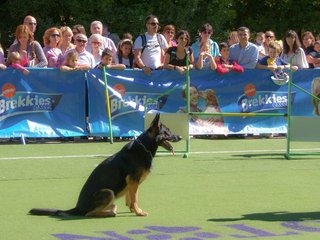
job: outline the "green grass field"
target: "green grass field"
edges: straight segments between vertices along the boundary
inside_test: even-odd
[[[115,218],[98,219],[78,218],[72,217],[63,219],[43,216],[32,216],[27,214],[30,208],[38,207],[66,209],[74,207],[81,187],[95,166],[107,156],[119,150],[126,142],[106,143],[85,143],[1,145],[0,168],[0,191],[1,195],[0,222],[0,238],[4,240],[49,240],[60,239],[64,240],[147,239],[182,239],[186,240],[207,239],[254,239],[309,240],[320,239],[320,155],[310,155],[294,156],[292,160],[286,160],[283,155],[285,151],[286,139],[238,139],[216,140],[191,139],[191,152],[188,158],[160,153],[154,159],[152,172],[140,188],[139,197],[140,208],[150,213],[148,217],[136,217],[126,209],[123,199],[117,200],[118,214]],[[292,143],[292,148],[301,151],[320,151],[320,143]],[[182,148],[183,142],[174,146]]]

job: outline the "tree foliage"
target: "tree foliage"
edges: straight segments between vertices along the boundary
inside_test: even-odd
[[[0,3],[0,15],[2,20],[0,23],[0,41],[6,48],[13,41],[15,28],[23,22],[23,18],[29,14],[35,16],[38,22],[38,29],[35,36],[42,44],[42,36],[46,28],[54,26],[59,26],[80,24],[84,25],[89,33],[89,29],[90,23],[94,20],[99,20],[108,24],[111,32],[117,32],[120,36],[125,32],[129,32],[136,36],[145,31],[144,20],[147,15],[152,14],[158,16],[162,27],[166,24],[172,23],[179,29],[185,29],[189,31],[194,41],[197,34],[198,28],[204,23],[208,22],[212,24],[214,28],[214,36],[215,40],[220,42],[225,40],[228,32],[236,29],[240,26],[247,26],[254,32],[273,30],[277,35],[279,39],[287,29],[294,29],[299,33],[302,31],[309,30],[316,34],[319,33],[319,25],[317,20],[320,12],[320,0],[306,0],[302,1],[288,0],[267,0],[263,1],[249,0],[187,0],[183,1],[179,0],[148,1],[144,0],[139,1],[125,0],[88,0],[84,1],[72,0],[63,1],[61,0],[32,0],[25,2],[18,0],[11,0]]]

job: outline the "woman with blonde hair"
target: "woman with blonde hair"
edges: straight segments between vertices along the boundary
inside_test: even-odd
[[[60,65],[62,64],[63,60],[63,56],[61,51],[59,47],[60,47],[61,43],[62,43],[61,36],[62,35],[61,30],[55,27],[53,27],[46,30],[43,37],[44,46],[43,50],[46,57],[48,61],[48,67],[56,68],[61,66]]]
[[[66,26],[64,26],[60,28],[62,35],[61,34],[62,39],[61,46],[60,44],[60,49],[63,55],[66,51],[67,51],[74,48],[75,47],[74,44],[72,44],[73,33],[70,27]]]
[[[19,25],[16,29],[15,36],[17,40],[17,42],[11,45],[9,49],[9,53],[14,52],[19,52],[21,57],[21,59],[27,59],[25,60],[27,61],[22,61],[21,64],[22,66],[26,66],[43,67],[47,66],[48,62],[45,56],[41,46],[40,43],[34,40],[33,35],[29,28],[25,25],[21,24],[23,25]],[[25,58],[25,54],[27,57]]]

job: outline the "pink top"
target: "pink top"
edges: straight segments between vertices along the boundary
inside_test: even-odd
[[[216,69],[218,73],[223,74],[230,72],[228,71],[230,70],[223,65],[225,64],[230,65],[234,65],[233,66],[232,70],[236,72],[242,73],[244,72],[244,68],[237,63],[236,61],[226,60],[222,59],[221,57],[217,57],[215,60],[215,61],[217,65],[217,69]]]
[[[43,50],[46,57],[48,61],[48,67],[56,68],[60,67],[63,61],[63,56],[61,50],[58,48],[48,47],[44,47]]]
[[[10,65],[8,65],[16,69],[18,69],[22,71],[28,70],[20,64],[16,64],[14,63]]]

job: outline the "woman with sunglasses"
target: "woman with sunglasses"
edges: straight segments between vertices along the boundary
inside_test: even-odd
[[[54,27],[47,29],[44,34],[43,39],[44,46],[43,50],[48,62],[48,67],[55,68],[59,68],[63,61],[63,56],[60,48],[59,48],[62,42],[61,35],[62,35],[61,30],[55,27]]]
[[[200,52],[200,46],[202,42],[204,43],[209,42],[210,46],[210,53],[213,57],[221,55],[219,53],[219,48],[217,43],[211,39],[212,33],[213,33],[213,29],[211,25],[208,23],[204,23],[199,30],[199,32],[200,38],[195,41],[191,46],[194,53],[195,58],[195,62],[197,62]]]
[[[92,34],[89,38],[88,42],[89,42],[90,47],[90,51],[89,51],[93,56],[95,60],[95,65],[96,65],[100,62],[102,54],[102,49],[101,49],[103,38],[100,34]]]
[[[25,25],[19,25],[16,29],[15,36],[17,40],[17,42],[11,45],[9,49],[9,53],[14,52],[19,52],[21,57],[21,59],[26,59],[26,61],[22,61],[20,65],[27,67],[31,66],[36,67],[46,67],[48,63],[48,62],[45,56],[42,48],[39,42],[35,41],[32,33],[29,28]]]

